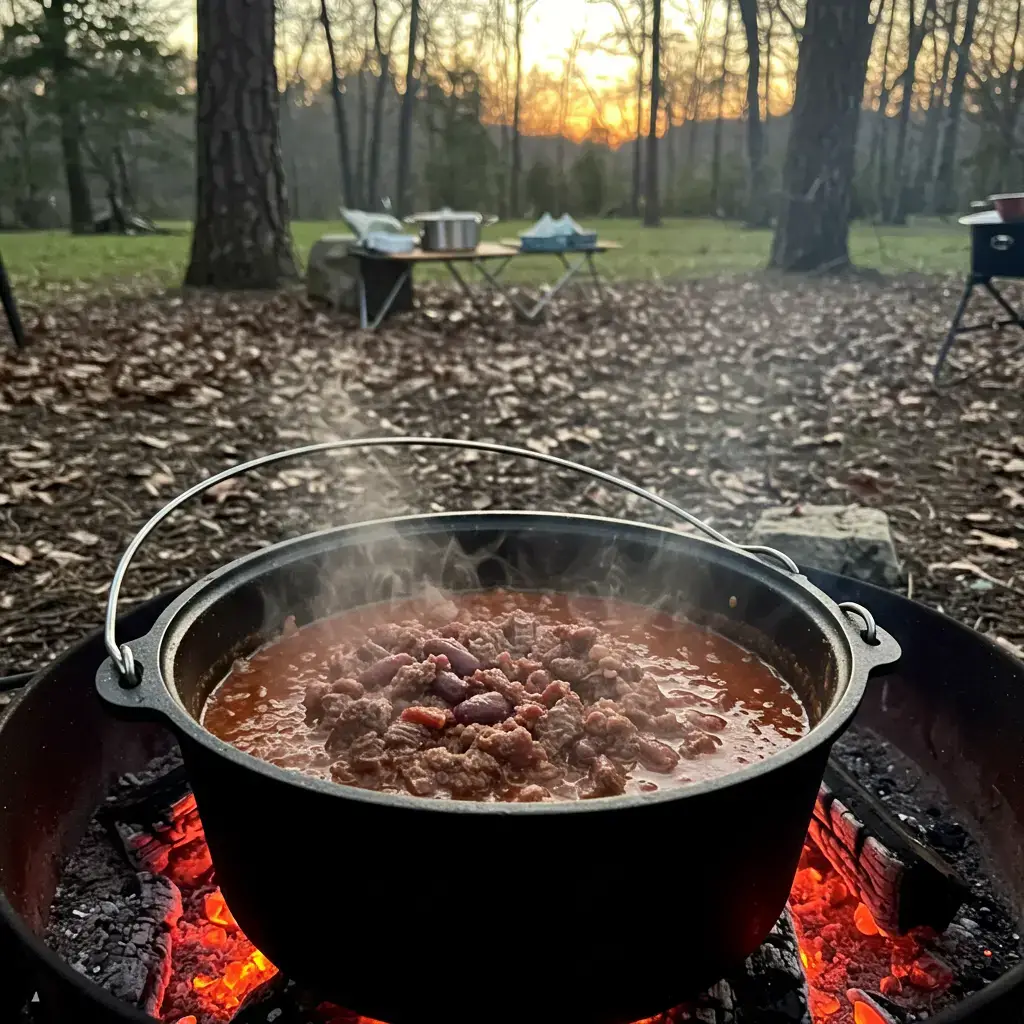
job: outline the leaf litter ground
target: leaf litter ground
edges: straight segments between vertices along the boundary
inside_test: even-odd
[[[766,276],[688,281],[667,286],[619,285],[606,309],[567,299],[544,324],[520,324],[498,305],[481,316],[452,292],[426,289],[419,309],[370,334],[294,294],[73,300],[27,317],[31,345],[0,352],[0,675],[39,667],[99,623],[112,568],[134,532],[163,503],[202,477],[259,454],[333,437],[402,433],[488,439],[563,454],[644,483],[687,507],[727,534],[741,539],[765,505],[859,502],[888,512],[907,571],[905,590],[1019,651],[1024,644],[1024,572],[1019,547],[1024,530],[1024,356],[1016,349],[1024,335],[979,332],[958,348],[962,365],[981,372],[940,395],[931,391],[929,365],[956,303],[959,281],[939,278],[808,280]],[[141,551],[127,581],[126,601],[140,600],[251,550],[326,525],[412,511],[514,507],[660,518],[633,499],[538,466],[469,453],[418,451],[363,453],[292,463],[222,485],[166,523]]]

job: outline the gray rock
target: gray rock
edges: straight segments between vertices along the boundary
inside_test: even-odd
[[[803,506],[767,509],[761,515],[750,535],[750,543],[770,546],[785,552],[801,566],[816,567],[887,587],[898,586],[903,578],[887,515],[880,510],[861,506]]]

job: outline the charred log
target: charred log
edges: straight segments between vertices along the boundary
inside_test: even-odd
[[[834,762],[830,762],[818,795],[808,835],[854,894],[866,905],[879,928],[890,934],[905,934],[915,927],[927,926],[941,932],[950,924],[968,892],[966,885],[943,859],[912,837],[874,796]]]
[[[790,912],[787,908],[760,948],[744,962],[743,967],[718,983],[690,1004],[665,1014],[658,1024],[679,1024],[691,1021],[703,1024],[811,1024],[808,987],[800,957],[798,942]]]

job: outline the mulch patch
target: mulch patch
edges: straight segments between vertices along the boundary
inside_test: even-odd
[[[23,352],[0,349],[0,675],[38,667],[100,624],[107,586],[118,558],[137,528],[167,500],[205,476],[259,454],[332,437],[401,433],[488,439],[563,454],[645,483],[741,540],[763,505],[858,502],[882,508],[891,515],[911,594],[1012,646],[1024,645],[1024,581],[1019,549],[1024,528],[1024,358],[1013,353],[1022,336],[981,332],[959,350],[968,361],[1002,357],[941,396],[931,390],[928,366],[955,306],[959,281],[934,278],[799,280],[768,276],[621,286],[606,310],[568,299],[543,324],[523,325],[498,308],[482,318],[451,292],[425,290],[421,308],[370,334],[292,294],[80,301],[26,318],[31,343]],[[141,599],[258,547],[322,526],[400,512],[511,507],[572,510],[664,520],[635,500],[549,469],[481,455],[420,450],[355,454],[283,465],[224,484],[175,515],[143,548],[129,573],[125,600]]]

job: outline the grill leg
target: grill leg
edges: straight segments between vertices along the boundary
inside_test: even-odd
[[[1012,319],[1017,326],[1024,330],[1024,319],[1021,315],[1004,297],[996,288],[990,279],[989,281],[984,282],[984,286],[996,301]]]
[[[972,276],[967,281],[949,330],[937,357],[933,373],[933,383],[937,385],[942,368],[954,343],[970,298],[975,286],[975,280]]]

